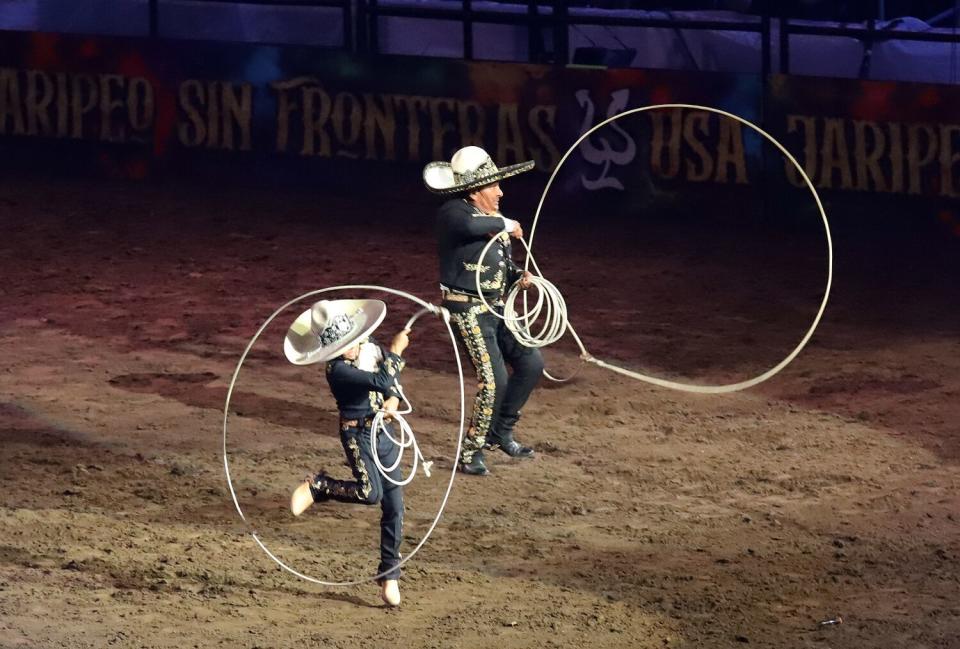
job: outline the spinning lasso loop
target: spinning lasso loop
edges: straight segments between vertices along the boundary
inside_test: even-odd
[[[699,105],[678,103],[646,106],[629,110],[604,120],[581,135],[566,152],[555,167],[543,192],[534,217],[529,239],[525,244],[528,253],[525,265],[526,270],[532,264],[536,272],[540,273],[532,254],[533,241],[542,208],[552,184],[566,159],[576,150],[580,143],[599,129],[616,120],[630,115],[658,109],[690,109],[706,111],[730,118],[753,129],[771,143],[792,163],[813,195],[823,223],[826,237],[828,258],[827,281],[822,301],[811,325],[796,347],[781,362],[759,375],[743,381],[720,385],[700,385],[672,381],[642,374],[596,358],[590,354],[567,318],[565,303],[557,290],[542,277],[535,278],[534,285],[546,282],[551,288],[538,294],[537,302],[532,309],[519,316],[513,316],[512,305],[519,289],[518,283],[514,284],[505,300],[504,319],[507,326],[521,331],[520,342],[528,346],[541,346],[560,338],[555,335],[557,329],[569,331],[581,351],[581,359],[625,376],[663,387],[688,392],[711,394],[734,392],[758,385],[777,374],[795,358],[810,340],[826,308],[832,283],[833,265],[833,248],[829,223],[820,198],[808,175],[791,153],[777,140],[757,125],[743,118],[723,110]],[[543,338],[529,333],[529,327],[544,308],[547,321],[542,330],[551,334]],[[547,378],[557,381],[570,379],[556,379],[545,371]],[[549,303],[545,307],[540,304],[545,300]]]
[[[446,327],[455,355],[458,370],[460,398],[460,421],[455,458],[459,458],[465,424],[465,392],[463,368],[460,355],[449,320],[449,312],[406,292],[375,285],[344,285],[315,290],[304,294],[279,307],[257,330],[242,354],[229,384],[224,408],[223,431],[223,457],[226,476],[232,498],[239,515],[246,524],[252,527],[241,507],[231,477],[227,449],[227,427],[230,402],[235,385],[244,361],[262,333],[278,315],[295,304],[311,297],[333,291],[352,290],[381,291],[402,297],[419,304],[422,308],[407,324],[406,329],[410,328],[417,318],[428,312],[441,317]],[[302,579],[326,586],[351,586],[386,577],[386,571],[365,579],[337,582],[321,580],[302,573],[286,564],[274,555],[253,528],[250,534],[259,547],[281,568]],[[456,461],[454,461],[449,480],[437,513],[420,542],[397,563],[397,568],[403,566],[421,549],[433,532],[441,517],[450,495],[456,473]],[[423,457],[416,446],[415,457]],[[407,481],[412,478],[413,471]]]

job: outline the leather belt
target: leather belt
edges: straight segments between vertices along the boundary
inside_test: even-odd
[[[487,308],[487,305],[498,306],[496,307],[503,306],[503,301],[499,298],[487,298],[485,306],[480,297],[465,294],[446,291],[442,291],[442,302],[452,302],[474,304],[480,304]]]
[[[366,424],[372,422],[373,416],[369,416],[361,419],[340,419],[340,428],[344,431],[351,428],[366,427]]]
[[[465,294],[449,292],[442,292],[442,301],[470,303],[483,303],[479,297],[472,296]]]
[[[358,427],[366,428],[374,420],[374,414],[360,419],[340,419],[340,427],[343,432],[351,428],[360,428]],[[384,416],[384,422],[388,423],[392,422],[392,417],[388,416]]]

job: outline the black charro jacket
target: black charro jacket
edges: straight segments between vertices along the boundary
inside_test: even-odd
[[[376,371],[367,371],[356,367],[355,362],[338,357],[326,363],[326,378],[337,404],[342,419],[360,419],[371,416],[381,409],[385,396],[401,396],[397,386],[405,361],[399,356],[381,347],[383,358]]]
[[[505,233],[498,235],[498,242],[489,248],[486,258],[482,261],[479,289],[476,283],[476,272],[480,254],[490,240],[492,233],[501,233],[505,227],[502,217],[486,215],[463,198],[446,201],[438,210],[436,224],[441,285],[458,292],[477,296],[481,290],[487,299],[500,299],[508,288],[523,275],[523,270],[512,261],[510,237]]]

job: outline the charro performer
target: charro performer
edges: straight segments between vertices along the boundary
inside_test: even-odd
[[[533,169],[533,160],[499,169],[481,147],[469,146],[456,151],[450,162],[431,162],[423,171],[425,184],[430,191],[450,198],[438,209],[436,225],[443,305],[450,313],[456,334],[465,346],[477,375],[479,386],[470,423],[463,442],[459,468],[471,476],[488,474],[482,449],[498,448],[513,458],[530,458],[534,451],[515,440],[513,432],[522,408],[539,380],[543,369],[543,359],[538,349],[523,346],[506,326],[480,299],[481,291],[488,304],[502,314],[503,297],[515,281],[526,289],[530,275],[512,261],[510,237],[520,238],[524,235],[520,224],[499,214],[499,202],[503,194],[499,184],[502,179]],[[490,246],[485,259],[478,258],[492,237],[497,237],[497,244]],[[475,276],[479,267],[479,287]],[[513,370],[508,374],[507,363]]]
[[[384,349],[372,340],[365,340],[377,327],[386,315],[386,305],[380,300],[346,300],[319,301],[298,317],[288,332],[284,345],[285,356],[294,364],[303,365],[326,361],[326,377],[340,414],[339,427],[340,439],[354,480],[334,479],[322,471],[309,478],[294,491],[291,500],[291,510],[297,517],[313,504],[330,500],[349,503],[382,506],[379,573],[384,575],[380,580],[382,600],[391,607],[399,605],[400,548],[404,507],[402,487],[382,477],[372,454],[370,432],[372,421],[378,410],[396,411],[400,395],[399,378],[405,363],[401,356],[408,344],[408,331],[404,330],[394,336],[389,348]],[[381,430],[377,437],[377,454],[383,466],[396,465],[399,447]],[[396,466],[388,475],[397,483],[402,479],[400,466]]]

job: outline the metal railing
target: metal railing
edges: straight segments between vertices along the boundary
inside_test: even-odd
[[[528,1],[525,14],[474,9],[471,0],[461,0],[461,6],[439,7],[385,6],[378,0],[362,0],[367,24],[363,27],[369,35],[369,48],[372,53],[379,53],[379,17],[430,19],[461,22],[463,27],[463,59],[470,60],[474,59],[473,36],[473,24],[480,23],[525,26],[528,31],[528,61],[565,65],[570,59],[568,30],[575,26],[594,26],[659,28],[679,31],[685,29],[760,33],[761,47],[761,69],[765,75],[770,71],[770,16],[744,16],[744,21],[711,20],[645,17],[640,16],[571,14],[566,0],[554,0],[545,6],[535,1]],[[540,44],[542,29],[551,30],[554,47],[550,57],[544,59]]]
[[[190,0],[197,3],[270,6],[275,7],[300,7],[317,8],[324,7],[340,9],[343,15],[343,41],[345,50],[352,51],[356,50],[354,37],[356,26],[354,22],[353,0]],[[150,37],[157,37],[162,35],[162,25],[160,17],[160,11],[165,0],[148,0],[148,28]]]
[[[785,3],[780,3],[775,15],[767,12],[759,16],[743,14],[743,20],[708,20],[666,17],[625,16],[622,11],[605,15],[596,10],[589,13],[570,7],[568,0],[526,0],[525,11],[474,9],[474,0],[460,0],[459,4],[431,7],[385,4],[380,0],[190,0],[196,4],[222,4],[282,7],[331,8],[341,11],[343,25],[342,48],[353,52],[377,54],[381,51],[380,18],[411,18],[444,21],[459,21],[462,26],[463,41],[462,58],[469,60],[475,59],[474,27],[478,24],[494,24],[525,27],[527,31],[527,61],[563,65],[570,61],[569,29],[581,26],[634,27],[679,30],[705,30],[758,33],[760,37],[760,70],[765,77],[772,71],[791,73],[791,37],[796,35],[846,37],[854,38],[863,43],[864,51],[861,78],[868,72],[873,45],[894,40],[960,44],[960,34],[956,26],[960,21],[960,0],[956,7],[930,19],[934,23],[953,21],[953,31],[920,32],[885,29],[891,21],[879,23],[873,18],[864,26],[800,24],[786,16]],[[169,0],[147,0],[148,34],[154,37],[164,36],[163,9]],[[775,66],[771,55],[775,30],[779,54]],[[552,47],[548,52],[544,45],[544,33],[551,35]]]
[[[802,25],[793,23],[785,16],[780,16],[779,21],[779,73],[790,74],[790,35],[835,36],[850,37],[860,40],[864,46],[864,63],[861,69],[861,77],[867,70],[873,46],[878,42],[895,40],[960,44],[960,33],[955,29],[951,32],[914,32],[877,29],[877,19],[868,19],[866,27],[811,25]]]

